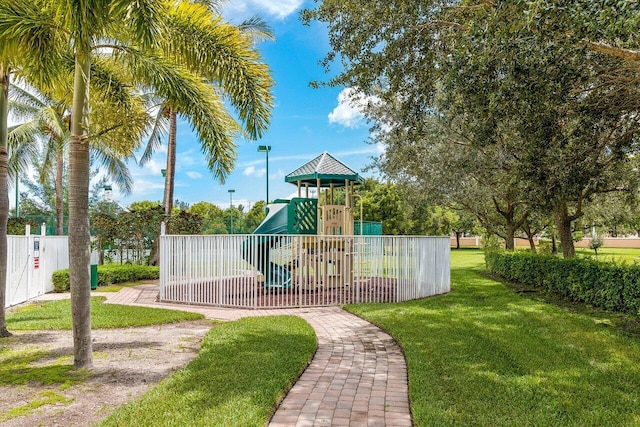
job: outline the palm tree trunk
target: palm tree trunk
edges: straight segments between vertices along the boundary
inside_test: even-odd
[[[7,224],[9,207],[8,188],[8,157],[7,146],[8,124],[8,100],[9,76],[9,70],[4,70],[4,67],[0,66],[1,79],[0,94],[0,337],[7,337],[13,335],[7,330],[5,310],[7,275]]]
[[[55,186],[56,200],[56,204],[55,208],[56,214],[56,235],[60,236],[64,234],[63,226],[64,222],[63,185],[64,159],[63,148],[57,149],[56,170]]]
[[[74,348],[74,367],[79,368],[92,368],[91,316],[90,297],[90,237],[88,203],[89,181],[89,144],[87,139],[89,128],[89,76],[91,63],[89,54],[77,48],[75,69],[69,157],[69,266]]]
[[[176,151],[177,118],[177,113],[174,109],[170,109],[170,126],[168,138],[167,159],[163,205],[165,209],[165,214],[168,218],[171,215],[173,206],[174,184],[175,173]]]
[[[168,138],[167,159],[165,174],[165,182],[163,204],[165,215],[165,221],[169,219],[171,215],[173,207],[174,181],[175,173],[176,152],[177,114],[176,110],[171,109],[169,113],[170,117],[170,125]],[[158,229],[152,245],[149,261],[149,265],[159,265],[159,250],[160,230],[158,225]]]

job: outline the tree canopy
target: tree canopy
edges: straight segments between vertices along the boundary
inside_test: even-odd
[[[344,70],[326,84],[350,86],[378,101],[369,104],[366,114],[373,122],[373,137],[388,148],[378,164],[395,181],[416,185],[431,183],[430,189],[445,203],[455,203],[479,214],[486,210],[493,217],[485,223],[492,226],[504,224],[502,236],[510,242],[517,227],[526,223],[528,212],[543,211],[552,215],[567,257],[573,256],[572,226],[595,195],[617,191],[634,191],[631,157],[638,151],[640,92],[638,65],[631,53],[640,46],[640,7],[637,2],[579,1],[568,4],[548,0],[495,2],[490,0],[470,1],[327,1],[303,14],[306,20],[318,19],[328,25],[332,50],[325,59],[326,66],[339,59]]]

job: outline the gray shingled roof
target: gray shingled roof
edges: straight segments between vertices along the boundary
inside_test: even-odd
[[[363,183],[364,181],[357,173],[327,152],[326,151],[309,162],[285,176],[285,182],[296,183],[299,181],[303,183],[307,182],[315,187],[319,178],[322,187],[327,187],[333,184],[336,186],[344,186],[345,180]]]

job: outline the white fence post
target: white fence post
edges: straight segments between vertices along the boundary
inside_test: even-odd
[[[165,238],[166,230],[166,226],[163,220],[160,225],[160,234],[158,237],[159,240],[158,245],[158,249],[159,253],[158,257],[160,265],[159,279],[160,283],[160,301],[166,299],[166,288],[168,284],[167,279],[168,260],[166,259],[166,255],[167,251],[165,247],[166,242]]]

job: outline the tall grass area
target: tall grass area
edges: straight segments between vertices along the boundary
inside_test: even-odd
[[[316,347],[316,339],[313,329],[302,319],[291,316],[247,318],[217,326],[206,334],[198,357],[186,367],[162,382],[140,400],[120,408],[103,422],[101,426],[261,426],[266,425],[276,405],[310,361]]]
[[[549,426],[640,426],[640,340],[627,336],[598,319],[520,296],[499,283],[483,276],[484,258],[480,250],[452,250],[452,290],[450,294],[407,303],[354,305],[346,309],[380,326],[396,338],[405,351],[409,372],[409,382],[412,413],[416,426],[449,425],[511,426],[522,425]]]

